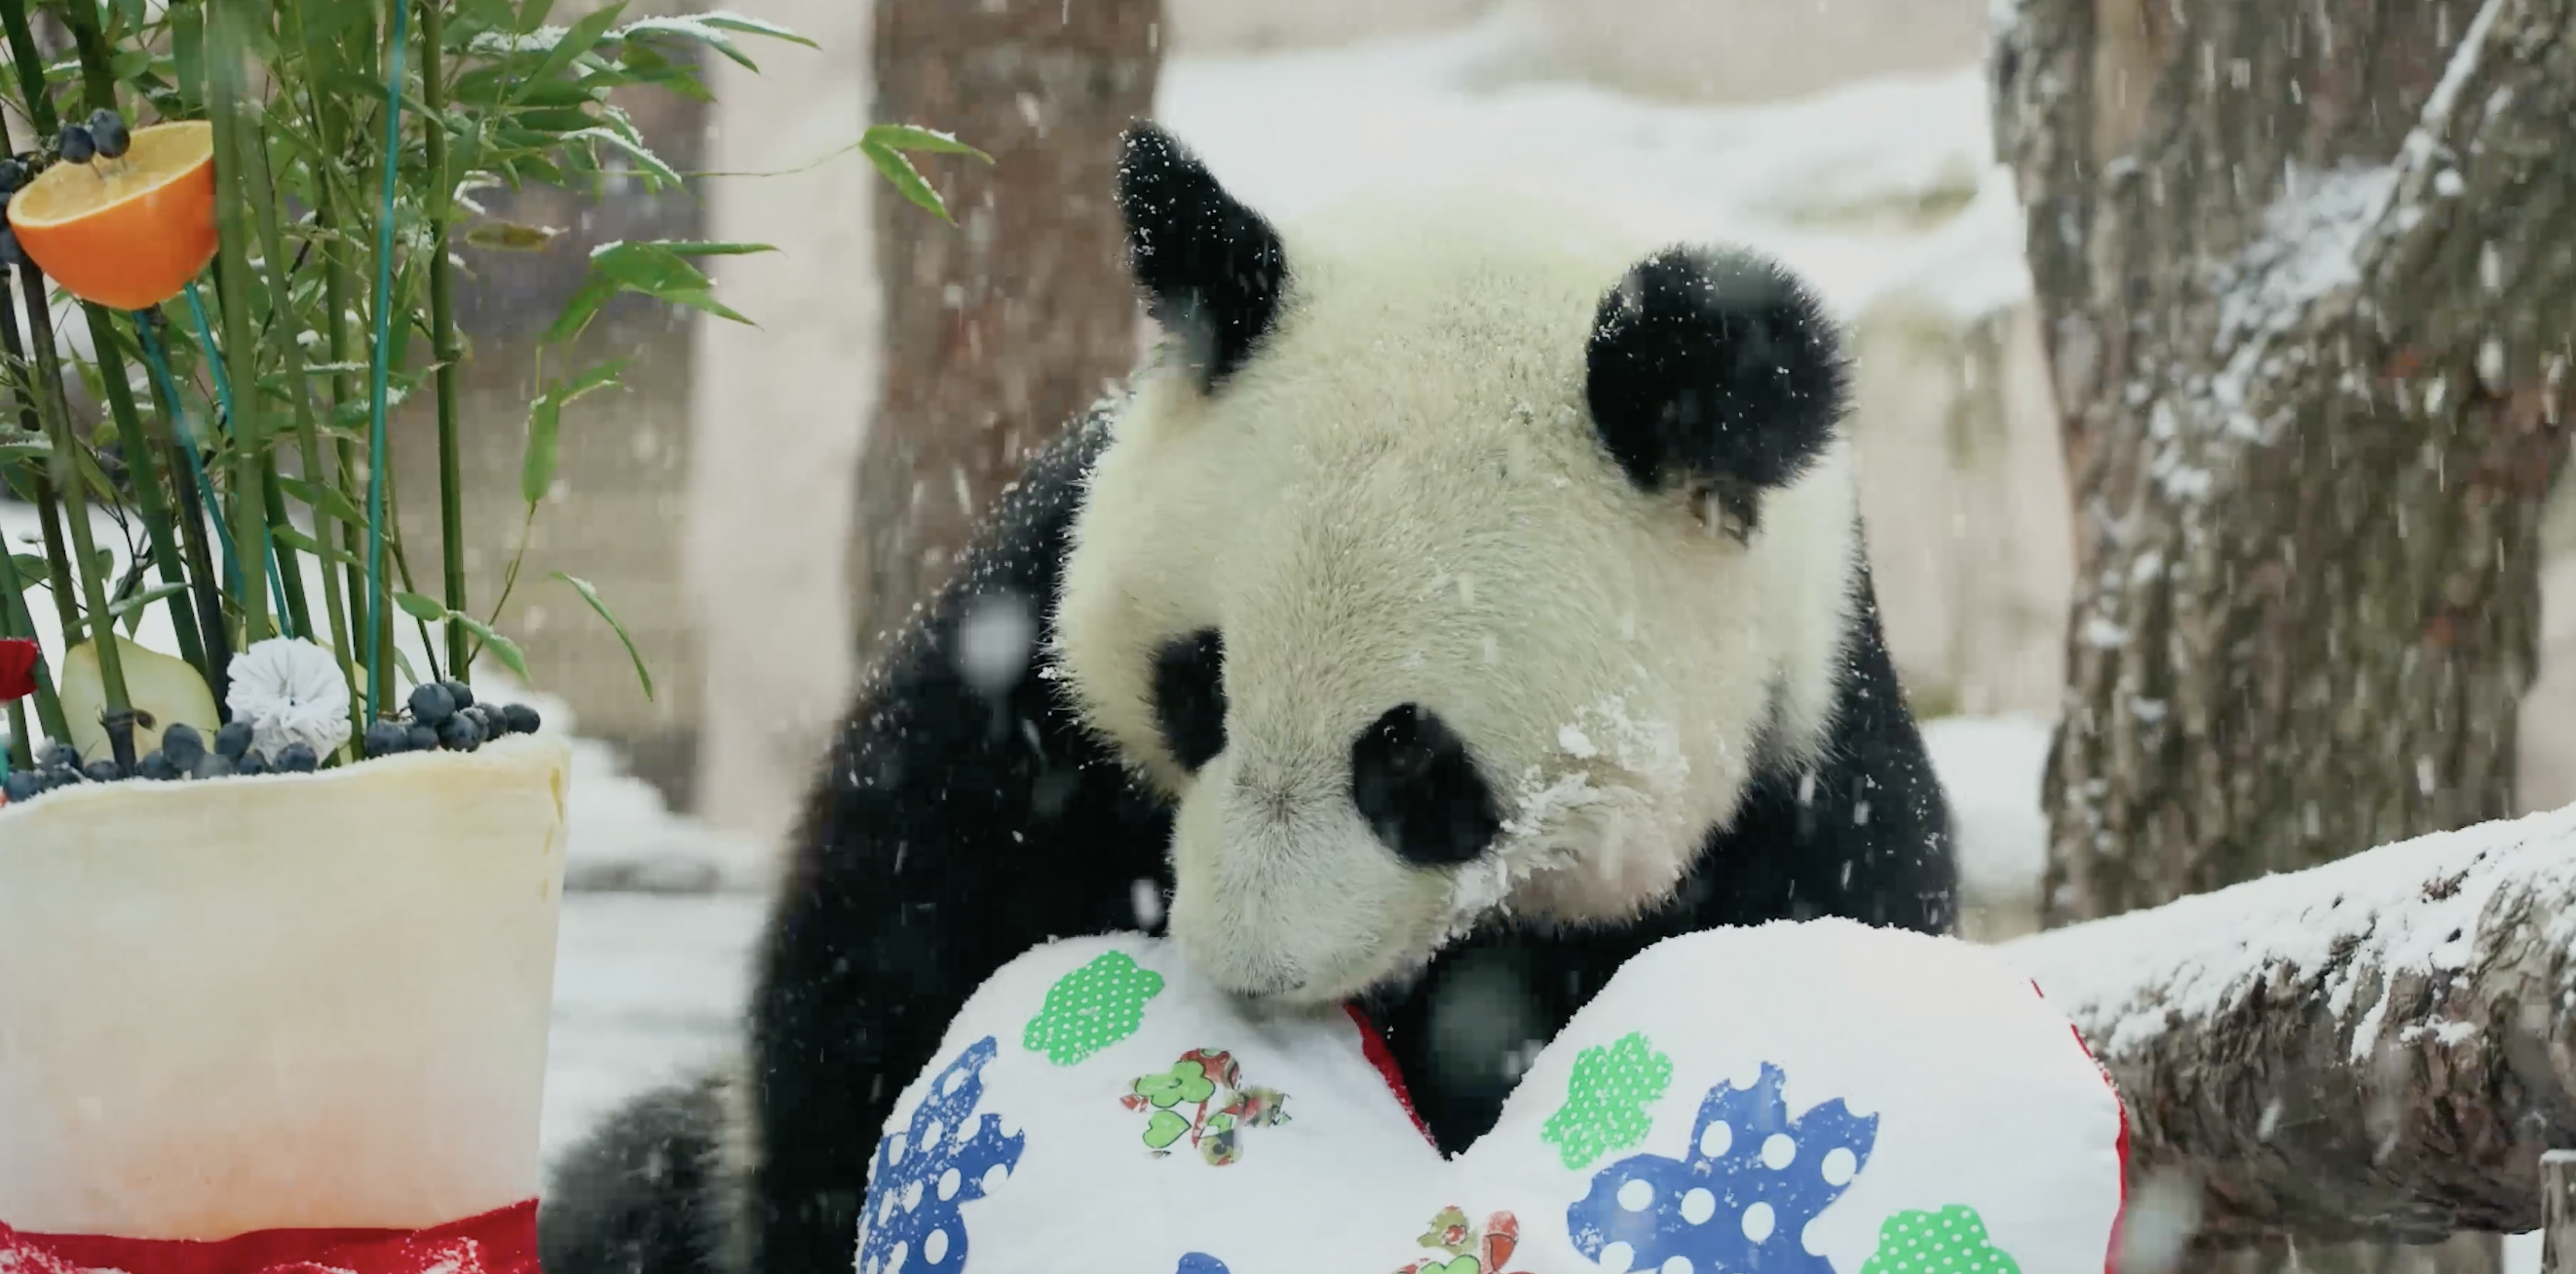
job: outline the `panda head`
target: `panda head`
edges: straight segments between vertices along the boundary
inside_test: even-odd
[[[1176,805],[1171,931],[1202,971],[1238,994],[1292,1005],[1329,1003],[1404,980],[1450,937],[1502,913],[1524,923],[1614,924],[1671,895],[1711,829],[1729,820],[1759,756],[1811,760],[1825,732],[1851,603],[1856,511],[1839,432],[1846,378],[1833,327],[1809,292],[1773,262],[1739,252],[1629,244],[1574,215],[1486,200],[1372,203],[1283,236],[1162,131],[1141,123],[1125,137],[1118,191],[1136,280],[1170,341],[1140,377],[1089,480],[1057,602],[1058,673],[1088,725]]]

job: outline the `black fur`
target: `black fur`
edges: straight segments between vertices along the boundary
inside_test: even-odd
[[[1274,320],[1287,273],[1280,237],[1265,219],[1230,196],[1198,159],[1153,123],[1139,121],[1124,135],[1116,196],[1126,222],[1131,268],[1157,322],[1180,338],[1204,391],[1212,391],[1245,363]]]
[[[1830,916],[1931,933],[1950,933],[1956,916],[1956,876],[1948,805],[1888,656],[1866,561],[1852,564],[1855,623],[1844,644],[1846,670],[1824,763],[1802,771],[1766,754],[1732,824],[1709,833],[1694,871],[1670,901],[1628,924],[1591,930],[1547,930],[1501,920],[1442,951],[1419,982],[1370,1006],[1411,1088],[1416,1106],[1445,1152],[1456,1154],[1492,1127],[1519,1074],[1504,1062],[1553,1037],[1628,958],[1663,938],[1720,927]],[[1494,1038],[1489,1024],[1520,1023],[1523,1038]],[[1489,1033],[1461,1034],[1462,1019]]]
[[[1224,646],[1220,631],[1207,629],[1169,643],[1156,655],[1151,682],[1157,722],[1166,747],[1183,767],[1195,773],[1225,748],[1226,706],[1222,678]]]
[[[1003,496],[955,575],[873,672],[843,726],[793,842],[797,848],[762,941],[749,1020],[749,1107],[762,1157],[751,1173],[738,1250],[763,1274],[849,1274],[868,1167],[892,1102],[928,1061],[965,998],[1003,964],[1051,938],[1160,927],[1137,914],[1138,882],[1168,898],[1170,817],[1081,726],[1040,668],[1053,630],[1031,645],[1023,673],[1000,699],[979,694],[956,665],[959,624],[975,605],[1006,601],[1050,611],[1082,476],[1107,439],[1105,411],[1070,427]],[[539,1218],[549,1274],[707,1274],[706,1243],[638,1250],[636,1216],[705,1206],[687,1177],[649,1174],[666,1151],[620,1129],[649,1122],[630,1115],[561,1166]],[[676,1140],[715,1141],[704,1128]]]
[[[713,1268],[729,1235],[718,1140],[723,1128],[722,1080],[711,1078],[692,1086],[664,1088],[646,1095],[615,1114],[554,1169],[555,1180],[540,1206],[540,1267],[549,1274],[680,1274]]]
[[[1405,860],[1420,866],[1452,866],[1472,860],[1488,849],[1502,828],[1493,794],[1478,772],[1466,745],[1438,716],[1411,703],[1387,711],[1352,746],[1352,794],[1355,806],[1381,841]]]
[[[1650,493],[1678,485],[1715,501],[1740,533],[1749,533],[1758,523],[1761,494],[1800,477],[1830,442],[1845,405],[1847,375],[1835,326],[1817,299],[1788,270],[1754,253],[1674,247],[1641,261],[1601,300],[1588,346],[1586,396],[1601,440],[1632,481]]]

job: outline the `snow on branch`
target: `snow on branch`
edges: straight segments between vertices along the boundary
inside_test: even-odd
[[[2199,1241],[2226,1247],[2275,1230],[2323,1241],[2368,1238],[2432,1241],[2459,1230],[2523,1232],[2539,1225],[2541,1153],[2576,1146],[2576,805],[2564,810],[2391,844],[2330,864],[2014,941],[2000,948],[2067,1012],[2118,1082],[2130,1109],[2136,1174],[2183,1168],[2203,1184]]]

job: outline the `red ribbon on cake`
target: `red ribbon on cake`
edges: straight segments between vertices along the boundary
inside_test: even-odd
[[[217,1241],[132,1239],[108,1236],[25,1233],[0,1222],[0,1269],[26,1274],[94,1274],[116,1270],[126,1274],[538,1274],[535,1198],[484,1214],[424,1230],[360,1229],[279,1229],[256,1231]]]

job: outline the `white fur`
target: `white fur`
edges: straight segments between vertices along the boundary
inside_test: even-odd
[[[1786,695],[1776,744],[1812,757],[1828,727],[1856,555],[1852,477],[1841,441],[1795,487],[1769,495],[1749,547],[1710,529],[1678,494],[1652,498],[1630,485],[1595,437],[1584,404],[1585,345],[1599,298],[1657,244],[1621,240],[1566,209],[1512,213],[1473,197],[1406,208],[1379,202],[1285,235],[1291,285],[1275,331],[1213,398],[1169,366],[1147,372],[1090,480],[1060,598],[1058,659],[1086,720],[1178,803],[1172,931],[1205,973],[1235,990],[1301,1004],[1328,1003],[1418,967],[1444,940],[1498,907],[1569,921],[1621,918],[1668,895],[1712,826],[1734,815],[1776,683]],[[1351,742],[1382,712],[1410,701],[1434,711],[1465,739],[1505,809],[1501,852],[1453,871],[1409,867],[1373,835],[1350,801]],[[1227,748],[1194,778],[1164,750],[1151,701],[1150,660],[1166,641],[1211,625],[1224,634]]]

